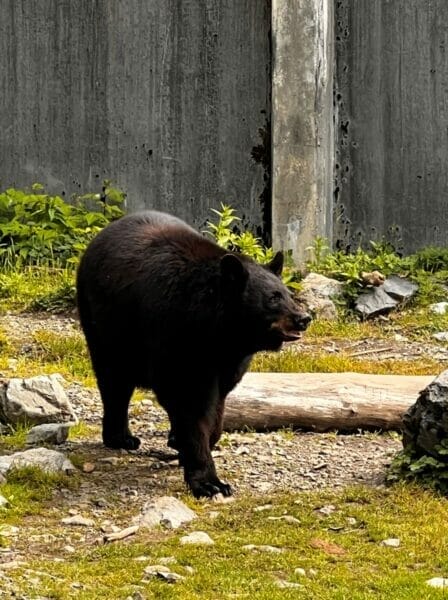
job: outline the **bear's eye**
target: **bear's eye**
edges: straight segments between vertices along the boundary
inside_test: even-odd
[[[278,291],[272,294],[269,300],[270,300],[270,304],[275,305],[279,304],[283,297],[282,293]]]

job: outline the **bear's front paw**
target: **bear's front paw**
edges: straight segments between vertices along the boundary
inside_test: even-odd
[[[231,496],[233,493],[231,486],[220,481],[218,478],[193,477],[186,481],[193,494],[196,498],[204,497],[208,497],[210,498],[220,493],[226,497]]]
[[[140,444],[140,440],[138,437],[128,434],[130,435],[103,436],[104,445],[108,447],[108,448],[117,449],[135,450],[139,448]]]

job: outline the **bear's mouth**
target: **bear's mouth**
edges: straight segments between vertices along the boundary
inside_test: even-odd
[[[283,341],[286,342],[291,342],[296,341],[301,338],[301,334],[298,332],[292,332],[280,331],[281,336]]]
[[[278,323],[271,324],[271,330],[275,335],[279,341],[284,342],[291,342],[296,341],[301,338],[301,332],[294,330],[287,330]]]

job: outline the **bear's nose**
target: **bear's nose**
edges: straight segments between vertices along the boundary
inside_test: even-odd
[[[311,316],[307,313],[298,313],[293,317],[294,326],[298,331],[302,331],[306,329],[308,325],[311,321],[312,320]]]

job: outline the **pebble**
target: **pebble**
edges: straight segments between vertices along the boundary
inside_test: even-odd
[[[271,516],[267,517],[267,520],[272,521],[277,521],[281,520],[291,524],[300,524],[300,521],[296,518],[290,515],[284,515],[279,517]]]
[[[274,507],[273,506],[272,504],[265,504],[267,505],[262,505],[254,508],[253,511],[256,512],[261,512],[265,511],[270,510]]]
[[[441,315],[446,314],[448,307],[448,302],[440,302],[429,305],[429,309],[432,313]]]
[[[448,578],[436,577],[426,580],[426,584],[432,587],[445,589],[446,587],[448,590]]]
[[[82,516],[82,515],[77,514],[73,515],[74,516],[64,518],[61,520],[62,524],[67,525],[90,527],[91,527],[95,524],[93,520]]]
[[[262,552],[279,554],[280,553],[284,552],[284,549],[268,545],[261,545],[247,544],[249,545],[245,545],[241,548],[244,550],[252,551],[254,550]]]
[[[294,582],[290,582],[285,580],[277,580],[276,584],[279,588],[283,589],[287,589],[291,588],[292,589],[296,589],[303,588],[304,586],[300,584]]]
[[[383,540],[380,545],[382,546],[389,547],[397,548],[400,547],[401,543],[400,539],[396,538],[390,538]]]
[[[439,341],[443,342],[447,342],[448,340],[448,331],[443,331],[441,332],[437,332],[432,335],[433,338]]]
[[[10,525],[2,525],[4,526],[0,526],[0,535],[3,537],[14,537],[18,535],[20,530],[19,531],[19,527]]]
[[[83,464],[83,468],[82,469],[84,473],[90,473],[94,471],[95,469],[95,463],[87,462]]]
[[[329,516],[335,512],[336,511],[336,507],[333,505],[326,505],[314,511],[320,514],[325,516]]]
[[[183,545],[189,544],[206,545],[212,545],[215,543],[206,532],[200,531],[195,531],[185,536],[180,537],[180,543]]]
[[[5,507],[7,507],[9,505],[9,501],[2,495],[0,493],[0,508]]]

